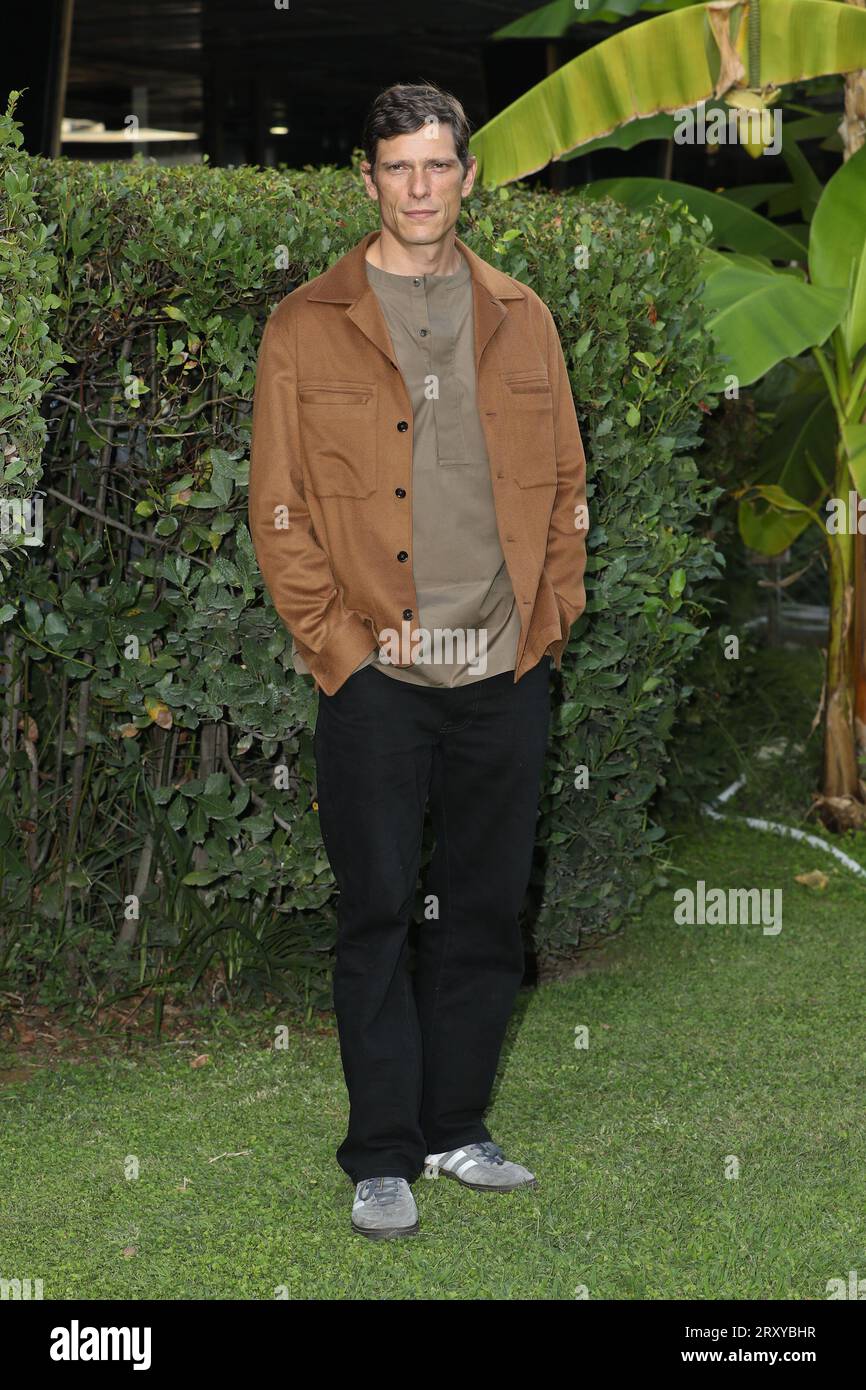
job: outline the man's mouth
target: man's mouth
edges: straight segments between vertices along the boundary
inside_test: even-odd
[[[411,210],[404,213],[405,216],[416,218],[423,218],[435,215],[435,210]]]

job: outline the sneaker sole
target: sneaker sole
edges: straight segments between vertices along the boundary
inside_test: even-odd
[[[351,1225],[353,1232],[373,1240],[387,1240],[418,1235],[420,1230],[420,1222],[416,1221],[413,1226],[402,1228],[368,1229],[357,1226],[352,1220]]]
[[[538,1181],[534,1178],[504,1186],[495,1186],[487,1184],[474,1184],[445,1169],[439,1169],[440,1175],[453,1179],[472,1190],[482,1192],[488,1192],[509,1193],[525,1187],[536,1187]]]

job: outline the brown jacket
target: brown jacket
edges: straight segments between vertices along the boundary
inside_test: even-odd
[[[365,249],[380,233],[374,230],[321,275],[288,294],[270,314],[260,346],[254,402],[249,495],[250,531],[261,571],[276,610],[322,691],[331,696],[379,642],[379,632],[391,628],[411,639],[419,619],[412,570],[412,409],[379,304],[366,276]],[[498,530],[521,619],[515,682],[550,651],[558,670],[571,627],[585,607],[585,458],[560,342],[549,310],[533,290],[487,264],[458,238],[455,245],[469,262],[472,280],[478,408],[487,445]]]

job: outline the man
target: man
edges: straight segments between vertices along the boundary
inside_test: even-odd
[[[462,202],[473,186],[477,161],[468,152],[468,124],[459,101],[431,85],[397,85],[379,94],[366,119],[362,171],[368,196],[379,206],[380,225],[330,268],[283,299],[268,319],[260,350],[253,416],[249,514],[256,553],[277,613],[293,635],[294,669],[312,675],[320,694],[314,741],[321,834],[339,890],[334,1001],[351,1118],[336,1159],[355,1184],[352,1229],[376,1239],[416,1234],[419,1217],[410,1185],[421,1173],[446,1174],[471,1189],[505,1192],[536,1183],[529,1169],[507,1160],[482,1121],[524,965],[518,914],[528,885],[549,719],[549,655],[559,669],[571,626],[585,608],[585,460],[562,351],[550,312],[533,291],[474,255],[454,233]],[[407,940],[428,797],[435,835],[414,972],[409,971]]]

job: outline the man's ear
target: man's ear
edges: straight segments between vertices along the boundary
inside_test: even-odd
[[[363,177],[367,194],[373,201],[378,201],[378,192],[373,174],[373,167],[366,159],[360,163],[359,167]]]
[[[468,195],[474,184],[477,171],[477,158],[471,154],[468,158],[467,167],[461,189],[461,195],[464,197]]]

